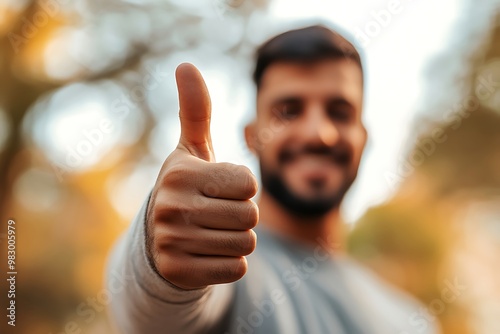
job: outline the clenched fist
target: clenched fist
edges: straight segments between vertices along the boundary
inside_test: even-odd
[[[239,279],[246,273],[247,265],[245,257],[256,248],[256,236],[252,229],[258,223],[258,206],[250,200],[257,193],[257,180],[247,167],[225,163],[216,163],[212,146],[210,131],[211,107],[209,94],[201,74],[193,65],[185,63],[176,68],[176,76],[180,106],[181,137],[178,146],[168,157],[163,165],[153,190],[147,213],[147,249],[150,260],[159,274],[171,283],[183,289],[191,289],[202,288],[208,285],[233,282]]]

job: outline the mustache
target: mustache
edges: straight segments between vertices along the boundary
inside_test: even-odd
[[[329,158],[336,163],[340,165],[345,165],[349,164],[351,157],[350,151],[346,148],[338,146],[333,147],[323,146],[316,146],[306,145],[299,147],[289,147],[285,148],[279,153],[278,158],[280,163],[286,163],[295,159],[301,155],[316,155],[324,157]]]

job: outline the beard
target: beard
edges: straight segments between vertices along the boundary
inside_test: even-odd
[[[279,171],[275,171],[268,168],[262,163],[262,159],[259,160],[260,167],[262,186],[278,203],[283,208],[287,211],[301,218],[307,218],[312,219],[322,217],[332,210],[339,207],[345,195],[356,178],[357,168],[353,167],[349,168],[349,156],[345,154],[341,155],[334,152],[333,156],[348,172],[338,187],[327,192],[323,191],[317,187],[315,193],[311,196],[306,196],[300,195],[295,192],[289,187]],[[280,155],[279,159],[282,164],[284,163],[295,154],[290,151],[285,151]],[[305,151],[324,154],[328,154],[325,149],[318,152],[316,149],[305,148]],[[303,152],[296,152],[297,155]],[[316,186],[312,183],[311,187]]]

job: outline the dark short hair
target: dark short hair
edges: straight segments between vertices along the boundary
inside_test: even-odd
[[[343,58],[351,60],[358,64],[362,70],[362,64],[360,56],[355,46],[340,34],[322,25],[315,25],[299,29],[287,31],[270,39],[258,48],[256,54],[256,65],[253,78],[258,91],[260,87],[262,78],[265,71],[271,64],[284,61],[304,63],[309,63],[329,59],[338,59]]]

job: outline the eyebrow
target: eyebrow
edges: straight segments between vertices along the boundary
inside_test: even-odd
[[[272,101],[272,104],[289,103],[298,103],[303,102],[305,98],[303,96],[295,95],[293,96],[287,96],[279,97]],[[328,103],[343,104],[353,105],[349,100],[341,96],[330,96],[324,99],[324,101]]]
[[[350,102],[350,101],[343,97],[337,96],[333,96],[335,97],[330,97],[326,99],[325,100],[327,104],[346,105],[351,106],[349,107],[354,107],[353,103]]]
[[[276,99],[272,101],[271,105],[285,104],[292,103],[303,103],[304,99],[303,97],[299,96],[285,96]]]

